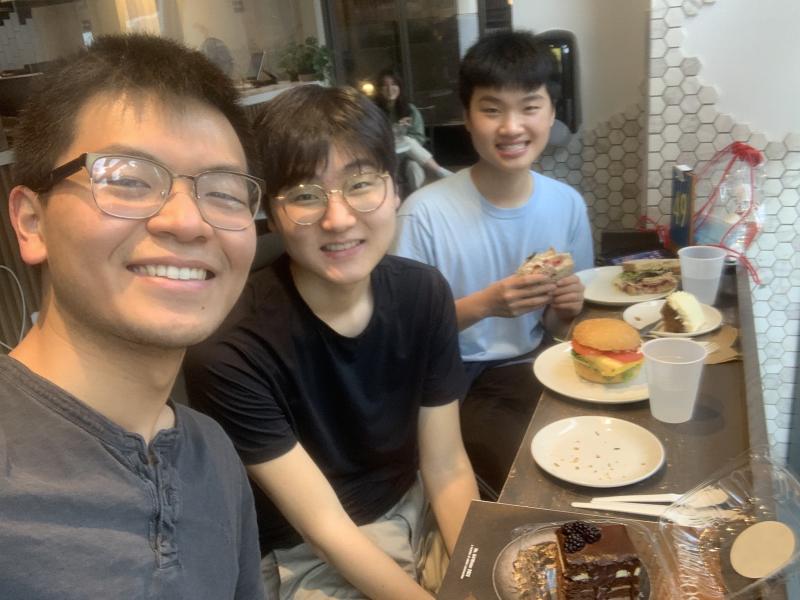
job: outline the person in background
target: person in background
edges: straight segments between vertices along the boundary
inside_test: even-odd
[[[226,434],[210,418],[168,401],[186,347],[205,338],[218,327],[243,289],[255,248],[254,220],[264,182],[248,174],[256,166],[249,126],[229,80],[200,54],[162,38],[131,35],[99,37],[89,49],[49,76],[22,116],[15,144],[17,185],[10,193],[9,211],[23,261],[41,268],[44,298],[37,322],[10,355],[0,357],[0,593],[10,599],[64,600],[89,598],[220,599],[255,600],[264,597],[259,561],[255,508],[246,474]]]
[[[457,393],[464,386],[453,301],[447,284],[437,270],[418,262],[385,255],[394,234],[398,198],[393,177],[396,161],[389,122],[368,98],[354,89],[305,86],[285,92],[269,102],[255,125],[264,160],[268,216],[271,228],[282,236],[287,253],[253,276],[226,324],[211,339],[188,352],[184,368],[191,403],[217,419],[231,436],[255,484],[266,588],[286,599],[359,598],[408,600],[429,597],[442,576],[444,552],[452,550],[470,501],[477,496],[477,485],[460,436]]]
[[[460,334],[460,348],[471,383],[462,407],[462,428],[466,447],[486,497],[492,497],[501,489],[541,391],[530,364],[545,339],[545,328],[552,329],[578,315],[583,305],[583,286],[574,274],[554,283],[542,275],[516,275],[516,271],[528,255],[551,248],[572,254],[577,271],[593,265],[592,236],[583,199],[573,188],[530,170],[545,147],[555,118],[554,101],[558,98],[557,66],[550,50],[524,31],[502,31],[479,40],[461,60],[459,90],[466,125],[479,158],[474,166],[413,193],[400,208],[394,253],[435,266],[445,275],[453,290]]]
[[[407,100],[403,91],[401,78],[390,68],[381,72],[377,78],[377,91],[375,102],[387,116],[392,125],[398,147],[407,147],[405,154],[409,159],[405,164],[405,175],[413,190],[421,188],[425,181],[425,169],[438,178],[445,177],[453,173],[439,165],[431,153],[423,145],[426,141],[422,115],[416,107]]]

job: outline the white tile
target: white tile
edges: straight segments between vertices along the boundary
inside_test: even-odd
[[[670,86],[665,89],[663,95],[664,102],[668,105],[678,105],[682,100],[684,95],[680,87],[674,86]]]
[[[683,23],[684,18],[684,14],[681,8],[674,7],[669,9],[665,15],[664,19],[669,27],[680,27]]]
[[[694,76],[698,74],[701,67],[701,63],[699,59],[695,57],[690,57],[684,59],[681,64],[681,69],[685,76]]]
[[[782,159],[786,154],[786,148],[783,143],[777,142],[771,142],[767,144],[764,154],[767,158],[771,160]]]

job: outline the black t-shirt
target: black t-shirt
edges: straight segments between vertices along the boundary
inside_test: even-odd
[[[443,405],[455,400],[464,383],[453,298],[446,282],[437,270],[412,260],[388,256],[370,274],[375,308],[366,329],[356,337],[345,337],[332,330],[308,308],[293,284],[285,254],[270,266],[254,274],[224,326],[212,338],[189,351],[184,367],[189,398],[194,406],[217,419],[232,438],[245,464],[256,464],[280,457],[300,442],[333,487],[347,513],[359,525],[372,522],[397,502],[414,481],[418,467],[417,427],[419,407]],[[262,551],[290,547],[303,540],[259,489],[254,485]]]

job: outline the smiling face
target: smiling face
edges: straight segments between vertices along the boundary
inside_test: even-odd
[[[88,172],[84,169],[54,187],[43,207],[37,196],[30,194],[35,214],[17,226],[22,255],[30,264],[45,263],[51,288],[43,314],[63,321],[68,332],[81,330],[85,335],[112,337],[136,344],[167,348],[181,348],[201,341],[216,329],[241,292],[255,251],[254,225],[243,231],[223,231],[211,227],[202,218],[194,201],[191,181],[176,178],[169,199],[158,214],[146,220],[127,220],[102,214],[93,200]],[[176,173],[190,175],[209,169],[226,169],[246,172],[246,160],[241,144],[227,119],[214,108],[191,101],[175,110],[150,97],[97,96],[87,102],[76,119],[74,141],[56,162],[58,166],[86,152],[129,154],[153,159]],[[20,234],[21,226],[29,235]]]
[[[386,180],[386,198],[381,206],[373,212],[359,213],[346,204],[340,193],[331,194],[325,214],[320,221],[311,225],[298,225],[290,220],[280,205],[274,201],[272,206],[273,226],[282,236],[288,253],[292,261],[292,271],[296,282],[315,283],[326,287],[331,285],[338,286],[367,285],[372,271],[388,250],[395,232],[395,212],[399,204],[392,179]],[[332,146],[328,156],[327,164],[318,169],[314,179],[305,183],[314,183],[327,190],[341,190],[343,182],[350,176],[362,170],[378,170],[367,161],[357,159],[350,153]]]
[[[547,144],[555,116],[555,110],[545,86],[532,91],[501,88],[476,87],[473,92],[468,109],[465,113],[465,124],[472,137],[473,145],[483,164],[504,172],[528,171],[533,163],[541,154]]]
[[[380,92],[382,96],[390,102],[394,102],[399,97],[400,89],[396,80],[391,76],[384,76],[380,83]]]

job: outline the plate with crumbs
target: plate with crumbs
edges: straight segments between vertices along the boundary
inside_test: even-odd
[[[587,552],[592,553],[597,546],[598,550],[607,542],[602,537],[593,544],[588,544],[579,551],[569,554],[565,552],[563,535],[560,539],[558,531],[565,525],[573,526],[575,522],[538,524],[518,528],[511,534],[517,536],[498,553],[493,570],[493,585],[498,598],[502,600],[556,600],[562,598],[570,586],[581,588],[603,585],[603,579],[613,582],[611,587],[626,593],[625,598],[650,599],[650,583],[647,566],[655,559],[646,532],[615,522],[583,521],[583,526],[606,530],[610,539],[621,531],[629,546],[619,554],[608,548],[603,549],[601,561],[590,561],[594,566],[573,578],[565,574],[574,569],[575,556],[579,558]],[[595,578],[588,585],[583,578]],[[635,558],[636,565],[630,563],[631,557]],[[590,577],[588,570],[597,569]]]
[[[537,465],[552,476],[567,482],[593,488],[608,488],[624,486],[647,479],[660,469],[665,459],[664,447],[656,436],[643,427],[622,419],[598,416],[579,416],[560,420],[549,424],[538,431],[531,441],[531,453]]]
[[[661,309],[665,301],[661,299],[638,303],[628,307],[622,312],[622,317],[625,322],[637,329],[659,320],[661,316]],[[694,337],[709,333],[719,328],[723,321],[722,314],[715,307],[700,303],[704,318],[704,323],[698,330],[691,332],[668,332],[663,330],[663,323],[648,332],[653,336],[666,337]]]

